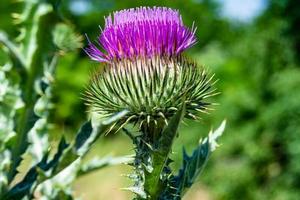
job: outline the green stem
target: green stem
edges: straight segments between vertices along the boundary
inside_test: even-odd
[[[136,161],[135,159],[136,170],[140,169],[144,170],[140,174],[144,175],[144,180],[143,188],[147,195],[146,199],[153,200],[157,200],[161,194],[164,188],[164,176],[166,175],[164,171],[168,166],[169,155],[171,151],[174,140],[177,134],[177,130],[185,112],[185,104],[183,103],[182,107],[178,110],[176,114],[171,118],[167,126],[165,126],[163,120],[161,123],[153,124],[155,123],[146,124],[142,129],[142,137],[141,135],[142,142],[138,143],[137,146]]]
[[[168,152],[162,152],[161,150],[161,146],[157,144],[158,136],[157,138],[158,135],[162,136],[162,130],[158,130],[150,133],[142,133],[145,135],[149,135],[153,137],[153,141],[152,139],[150,146],[153,148],[148,152],[151,152],[149,156],[152,162],[151,165],[152,171],[148,171],[146,170],[144,171],[145,179],[144,188],[145,192],[150,196],[146,199],[157,199],[158,196],[162,187],[161,188],[162,183],[160,177],[161,175],[167,159],[168,159]],[[168,144],[168,148],[171,148],[173,142],[169,142]]]

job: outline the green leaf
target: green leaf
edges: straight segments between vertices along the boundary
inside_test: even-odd
[[[86,154],[98,137],[107,131],[112,124],[124,117],[127,113],[127,111],[123,111],[119,113],[104,121],[97,124],[93,127],[91,121],[89,121],[82,126],[78,133],[73,145],[67,144],[64,138],[61,139],[57,152],[54,156],[52,160],[48,161],[48,154],[44,155],[42,160],[38,164],[33,166],[25,176],[23,180],[14,186],[8,193],[4,195],[4,200],[14,200],[20,199],[25,196],[31,194],[31,190],[38,184],[48,178],[50,178],[56,175],[67,167],[71,165],[75,162],[80,162],[81,158]]]
[[[80,129],[77,135],[75,142],[75,147],[77,150],[81,148],[89,137],[91,136],[93,130],[92,126],[91,121],[89,121],[85,123],[84,124]]]
[[[18,183],[7,192],[3,197],[4,200],[17,200],[21,199],[26,196],[32,194],[31,192],[33,187],[37,184],[36,182],[40,173],[45,173],[49,170],[53,169],[57,166],[64,151],[68,146],[66,143],[64,138],[61,139],[57,152],[54,156],[52,160],[48,161],[48,154],[45,154],[40,162],[32,167],[27,173],[23,179],[23,180]]]
[[[45,181],[39,185],[38,186],[36,190],[43,198],[41,199],[55,199],[60,200],[69,199],[73,199],[71,187],[74,180],[76,179],[78,170],[80,168],[80,164],[81,160],[77,158],[77,160],[63,170],[55,176],[52,178]]]
[[[78,176],[85,175],[87,174],[103,168],[107,166],[117,165],[122,164],[127,164],[132,162],[133,160],[133,156],[128,156],[116,157],[106,156],[108,157],[101,158],[97,158],[97,157],[93,159],[87,163],[82,165],[78,173]]]
[[[33,87],[37,77],[42,76],[44,63],[48,63],[49,62],[48,58],[51,58],[55,53],[52,46],[52,40],[45,42],[45,38],[51,38],[51,32],[55,23],[57,22],[57,18],[53,13],[53,9],[52,5],[44,1],[23,1],[24,7],[23,11],[19,16],[19,28],[21,29],[21,33],[17,40],[20,44],[18,47],[18,51],[23,55],[24,61],[25,74],[20,75],[23,94],[22,93],[23,100],[26,105],[20,112],[18,118],[15,129],[17,133],[13,143],[12,154],[12,165],[8,175],[8,182],[11,183],[17,174],[16,170],[21,162],[21,157],[27,149],[29,145],[28,140],[28,132],[31,130],[38,118],[37,117],[33,110],[38,97]]]
[[[85,156],[88,151],[89,151],[91,147],[100,136],[105,133],[109,130],[110,126],[115,123],[122,118],[129,112],[125,110],[116,114],[110,118],[103,121],[97,122],[93,125],[91,121],[86,122],[80,129],[72,146],[66,150],[66,151],[63,156],[63,158],[60,162],[58,168],[57,168],[55,173],[57,173],[73,162],[79,157],[81,157]]]
[[[0,194],[4,192],[8,186],[7,173],[6,173],[8,170],[10,166],[11,162],[11,152],[8,150],[3,150],[5,151],[0,151]]]
[[[160,147],[159,152],[162,154],[168,154],[171,150],[172,146],[169,144],[173,144],[173,141],[177,133],[177,132],[179,125],[183,118],[186,110],[185,103],[183,103],[181,107],[171,119],[167,127],[163,130],[162,135],[160,139],[159,144]]]
[[[22,108],[24,105],[24,103],[21,98],[21,92],[19,87],[14,81],[10,79],[8,75],[11,69],[11,65],[0,66],[0,105],[1,103],[0,110],[0,152],[4,151],[8,142],[13,139],[13,138],[16,134],[14,130],[14,118],[18,109]],[[1,164],[1,160],[0,158],[0,162]]]
[[[165,184],[166,188],[164,192],[160,195],[160,199],[172,199],[177,200],[181,199],[187,188],[190,188],[202,171],[206,164],[211,152],[215,150],[217,146],[216,139],[221,136],[225,128],[226,123],[224,120],[217,130],[214,131],[210,131],[208,137],[203,140],[201,140],[199,145],[193,152],[191,156],[188,155],[184,149],[183,152],[183,163],[181,168],[176,176],[171,175]]]

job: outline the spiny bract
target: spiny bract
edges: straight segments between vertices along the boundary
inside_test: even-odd
[[[102,117],[107,117],[112,115],[117,112],[127,109],[129,113],[126,118],[127,122],[144,122],[155,121],[161,119],[166,120],[172,116],[178,109],[185,100],[187,110],[186,117],[192,118],[196,118],[198,112],[206,112],[207,106],[211,104],[205,101],[206,98],[215,94],[213,89],[211,89],[212,83],[211,81],[212,77],[207,75],[205,69],[197,67],[195,63],[189,61],[182,57],[169,58],[167,57],[155,57],[151,59],[144,58],[133,60],[124,60],[120,62],[115,62],[105,65],[104,70],[94,75],[86,93],[86,100],[92,112],[96,112]]]

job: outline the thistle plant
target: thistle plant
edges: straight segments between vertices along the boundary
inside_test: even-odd
[[[113,123],[108,132],[114,129],[117,131],[122,129],[133,141],[135,153],[133,165],[133,173],[128,176],[134,181],[134,186],[126,188],[136,194],[134,199],[180,199],[189,187],[193,184],[203,168],[210,154],[217,146],[216,139],[223,133],[225,122],[215,131],[210,133],[208,137],[200,141],[198,146],[190,157],[184,150],[182,166],[177,174],[170,166],[172,162],[171,156],[173,143],[178,134],[179,125],[185,118],[197,120],[211,109],[210,97],[215,95],[213,76],[208,73],[203,67],[199,67],[183,55],[184,51],[196,43],[195,27],[189,28],[185,26],[178,11],[169,8],[159,7],[141,7],[117,12],[105,18],[105,26],[100,35],[96,45],[89,40],[85,50],[92,60],[98,61],[104,65],[92,78],[85,94],[85,99],[90,111],[93,120],[104,120],[119,112],[126,111],[123,117]],[[127,125],[131,125],[129,130]]]
[[[167,8],[138,8],[116,12],[112,16],[108,16],[98,41],[99,47],[90,41],[84,50],[93,60],[103,63],[104,67],[92,77],[85,93],[85,101],[89,108],[91,116],[81,127],[72,141],[67,141],[62,136],[55,149],[51,144],[49,133],[51,128],[50,111],[56,107],[52,102],[53,88],[58,61],[63,55],[82,47],[81,36],[75,32],[73,26],[61,17],[57,8],[59,4],[49,0],[32,0],[17,2],[23,5],[23,12],[13,14],[16,27],[21,31],[17,38],[12,38],[2,30],[0,34],[1,50],[7,54],[7,63],[0,68],[0,200],[53,199],[73,199],[72,182],[78,177],[108,165],[126,163],[133,166],[133,173],[128,176],[134,180],[134,186],[126,188],[136,194],[134,199],[180,199],[186,191],[192,185],[203,168],[210,154],[217,146],[216,139],[223,133],[225,122],[200,143],[190,156],[184,151],[181,169],[176,173],[171,167],[172,146],[177,135],[179,124],[186,118],[196,120],[209,111],[212,104],[208,99],[215,94],[213,77],[204,69],[184,56],[183,52],[196,43],[195,28],[186,28],[178,11]],[[97,139],[102,135],[121,130],[128,135],[134,144],[135,156],[97,158],[84,162],[83,160]],[[18,170],[25,156],[31,162],[27,170],[23,171],[22,180],[17,179]]]
[[[132,158],[124,157],[111,158],[113,157],[97,158],[87,162],[82,161],[85,156],[91,148],[92,144],[116,122],[128,112],[124,110],[104,120],[92,123],[89,119],[84,123],[73,140],[69,142],[62,137],[55,148],[50,144],[49,135],[51,124],[49,117],[50,111],[56,107],[52,102],[53,86],[55,82],[55,73],[58,61],[62,56],[81,47],[81,36],[75,32],[73,26],[58,14],[57,4],[50,0],[32,0],[22,1],[15,2],[23,6],[23,12],[13,14],[15,26],[20,30],[20,35],[16,38],[11,38],[5,31],[0,31],[0,43],[1,51],[5,52],[8,58],[6,64],[0,67],[0,199],[4,200],[53,199],[74,199],[72,189],[72,182],[78,177],[108,165],[113,165],[125,162],[130,162]],[[16,178],[25,155],[30,163],[29,168],[22,172],[22,179]]]

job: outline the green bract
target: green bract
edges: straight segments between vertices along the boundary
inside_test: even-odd
[[[143,124],[145,122],[150,123],[150,121],[155,123],[162,120],[167,121],[179,109],[184,99],[186,106],[186,112],[185,117],[196,119],[199,112],[206,112],[210,103],[205,99],[215,94],[214,89],[212,89],[212,76],[208,75],[203,67],[199,67],[193,62],[188,61],[186,58],[182,57],[169,58],[165,57],[161,58],[155,57],[153,58],[142,58],[134,60],[124,60],[111,63],[105,65],[103,70],[95,74],[91,81],[86,93],[86,101],[89,106],[91,111],[100,115],[100,117],[108,117],[122,110],[126,109],[130,112],[125,119],[125,122],[130,122]]]

